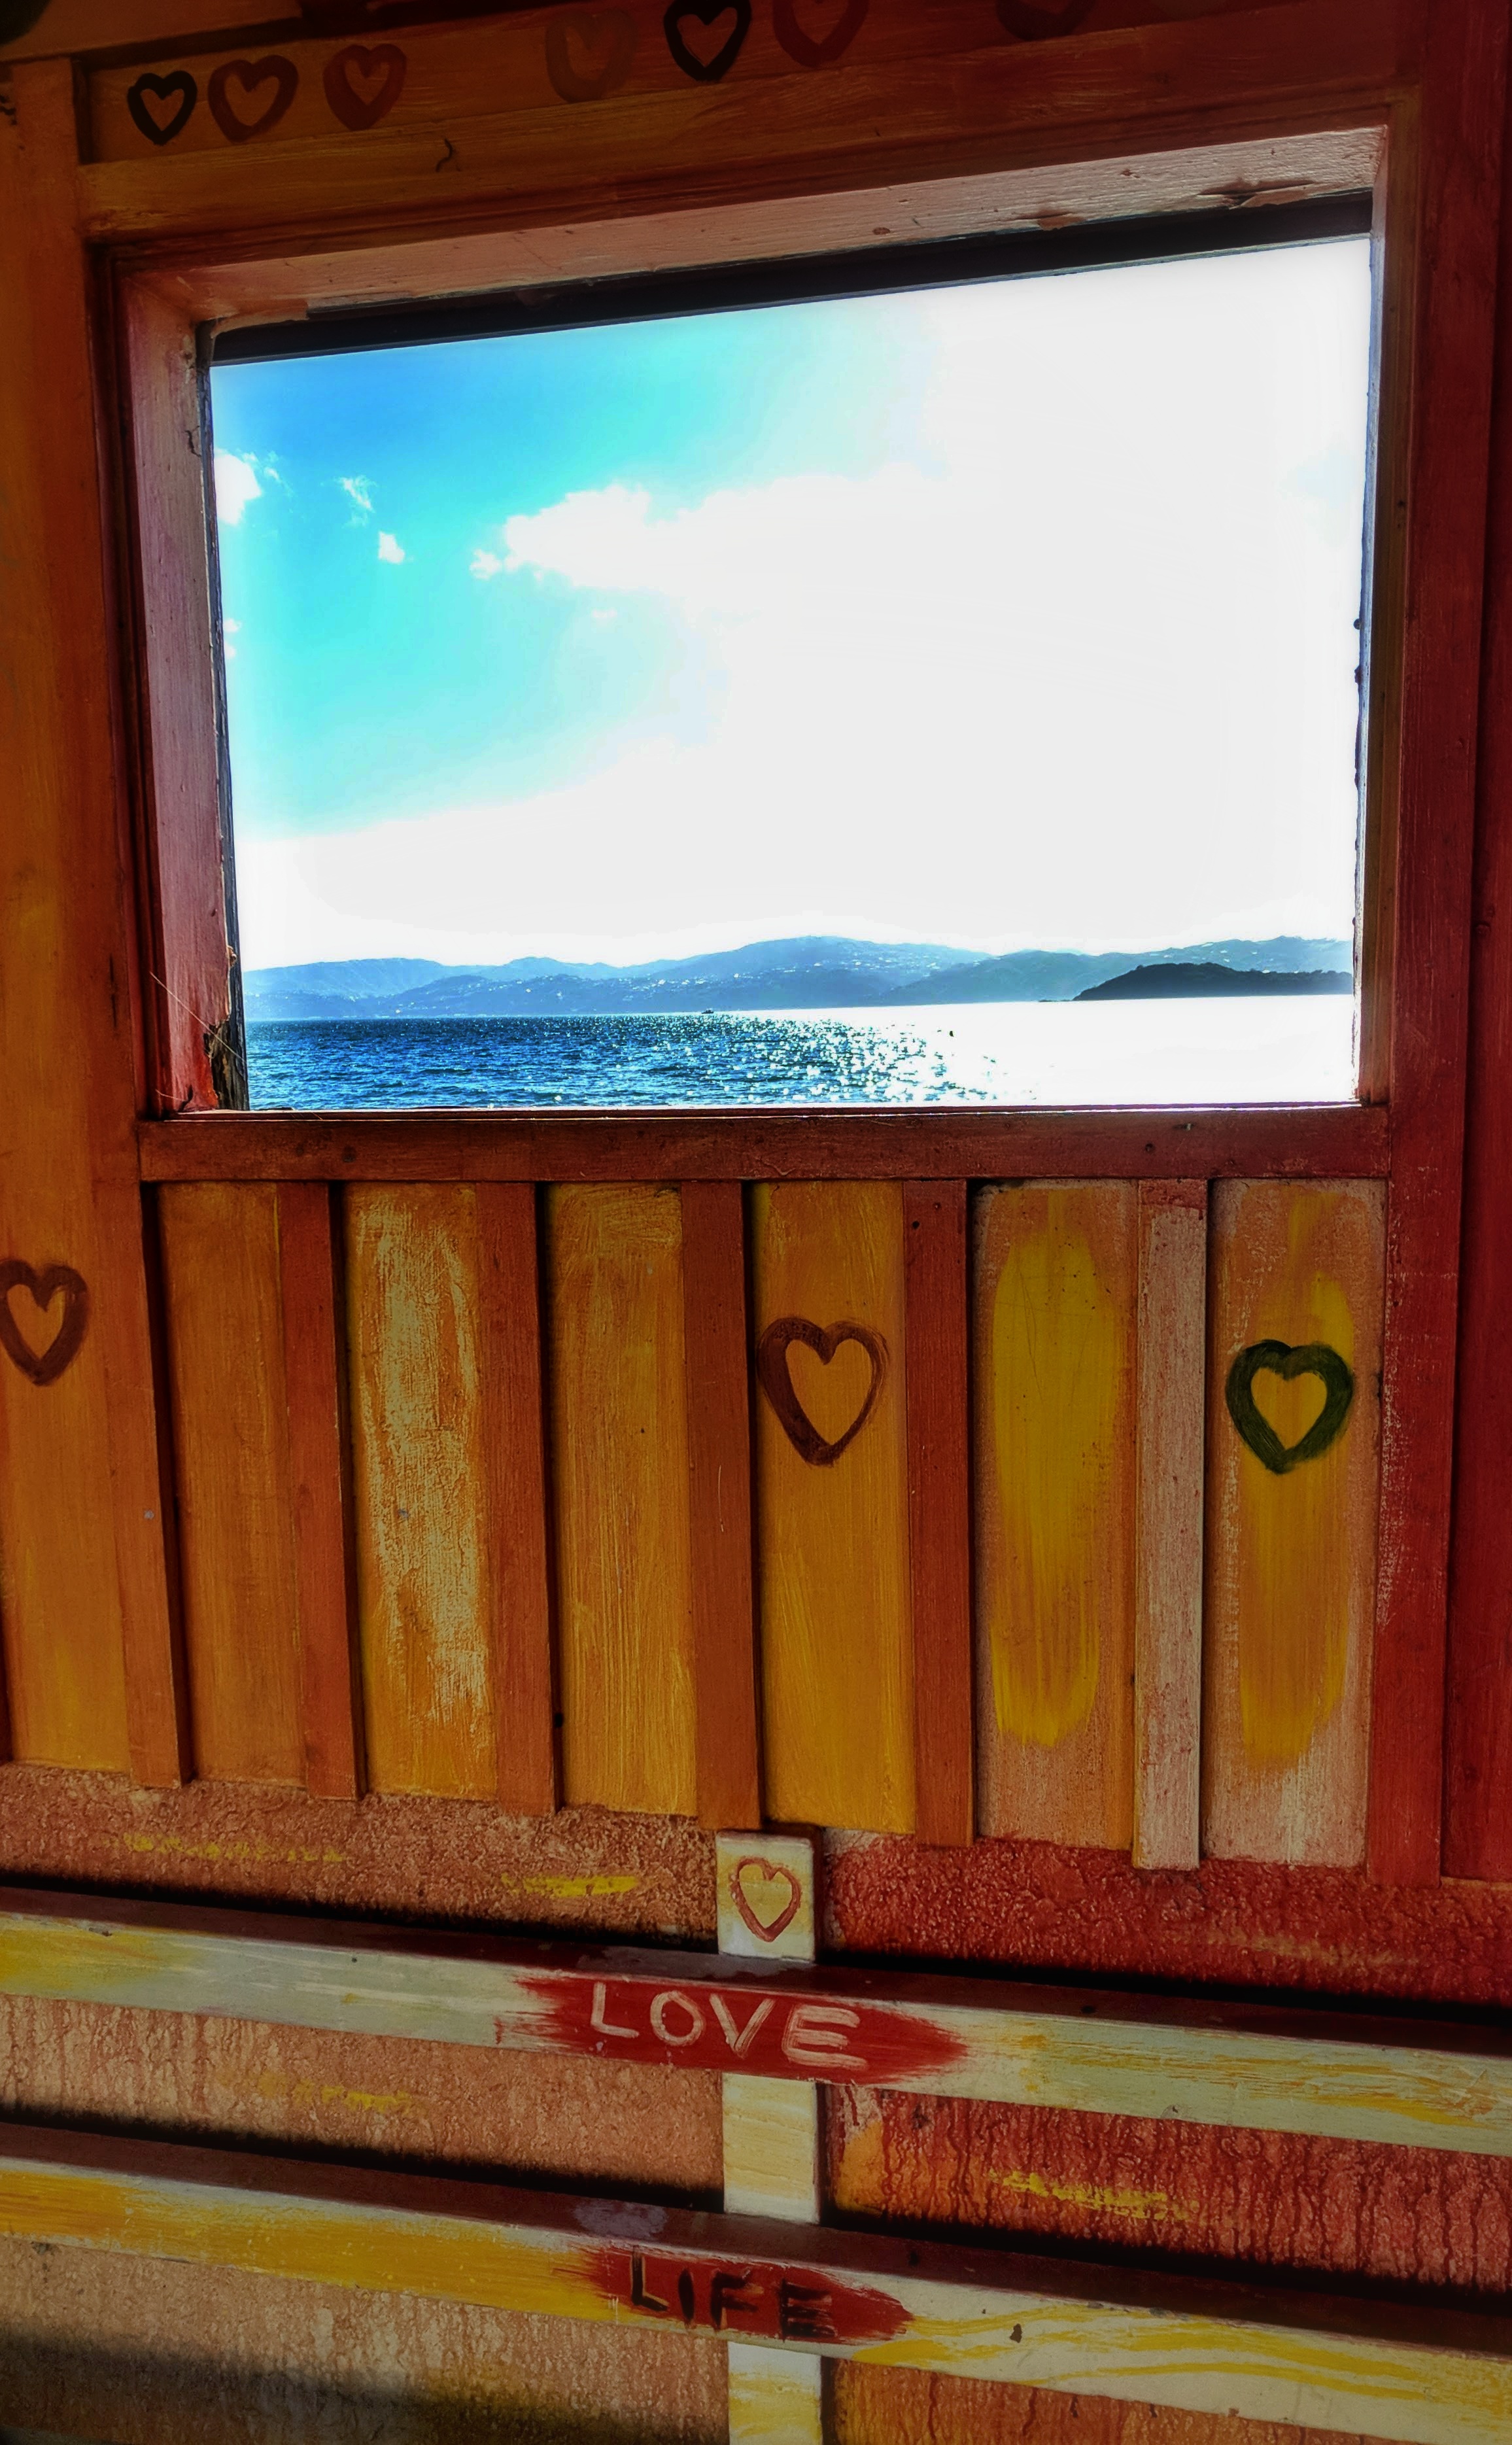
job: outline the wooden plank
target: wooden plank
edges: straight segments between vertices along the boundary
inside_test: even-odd
[[[0,1892],[0,1992],[466,2045],[728,2072],[777,2082],[838,2081],[1009,2105],[1495,2156],[1512,2156],[1512,2046],[1503,2019],[1442,2024],[1321,2009],[826,1966],[818,1970],[772,1957],[598,1948],[385,1926],[10,1888]],[[773,1898],[771,1877],[751,1886],[758,1904]]]
[[[758,1186],[752,1204],[754,1294],[757,1342],[757,1533],[766,1807],[777,1820],[905,1832],[914,1826],[915,1788],[905,1390],[905,1277],[902,1193],[897,1185],[821,1183]]]
[[[1146,1868],[1194,1868],[1199,1864],[1203,1642],[1207,1185],[1196,1181],[1140,1185],[1139,1201],[1138,1461],[1134,1633],[1134,1865]]]
[[[493,1798],[497,1782],[487,1574],[487,1498],[479,1366],[478,1232],[474,1192],[465,1187],[356,1188],[346,1195],[346,1268],[365,1745],[370,1784],[375,1790],[425,1791],[455,1798]]]
[[[357,1581],[356,1521],[351,1476],[349,1407],[346,1370],[343,1222],[337,1195],[325,1184],[286,1184],[276,1191],[294,1573],[301,1668],[305,1779],[312,1795],[333,1798],[355,1798],[364,1787],[364,1766]]]
[[[23,31],[0,46],[0,62],[161,45],[195,35],[240,26],[265,26],[282,20],[298,24],[297,10],[275,0],[45,0],[45,5],[13,12],[34,19]]]
[[[497,1743],[497,1794],[501,1806],[527,1815],[550,1815],[557,1805],[558,1784],[549,1520],[545,1460],[544,1390],[535,1191],[528,1185],[481,1186],[475,1193],[477,1212],[483,1421],[489,1499],[489,1574]]]
[[[264,1186],[203,1185],[166,1189],[159,1195],[181,1559],[195,1757],[199,1774],[225,1779],[299,1782],[305,1780],[305,1745],[276,1190]]]
[[[1407,588],[1401,621],[1401,704],[1392,956],[1391,1108],[1393,1143],[1381,1428],[1380,1551],[1371,1771],[1370,1857],[1372,1874],[1391,1882],[1430,1883],[1439,1875],[1450,1513],[1478,695],[1507,34],[1506,13],[1470,0],[1436,7],[1423,56],[1421,159],[1411,333],[1414,408],[1403,463],[1389,471],[1393,518],[1407,502]]]
[[[979,1820],[984,1833],[1123,1848],[1131,1840],[1134,1534],[1134,1397],[1137,1294],[1137,1191],[1114,1183],[1027,1184],[981,1191],[976,1212],[973,1306],[978,1640]]]
[[[681,1188],[682,1245],[694,1658],[697,1709],[699,1818],[708,1828],[759,1826],[762,1817],[757,1730],[750,1419],[750,1365],[742,1188],[737,1183],[699,1183]]]
[[[549,1114],[524,1119],[500,1114],[288,1116],[191,1115],[140,1130],[141,1177],[151,1181],[217,1179],[619,1181],[1240,1177],[1383,1177],[1390,1167],[1390,1118],[1385,1108],[1338,1108],[1169,1112],[1083,1111],[692,1112]]]
[[[1304,1186],[1221,1183],[1212,1203],[1202,1848],[1211,1855],[1349,1866],[1364,1857],[1378,1481],[1384,1198],[1373,1183]],[[1299,1353],[1316,1360],[1286,1379],[1277,1371]],[[1305,1441],[1332,1422],[1333,1439],[1314,1453]]]
[[[553,1189],[547,1202],[551,1455],[555,1496],[564,1797],[569,1802],[690,1816],[698,1809],[697,1744],[681,1207],[674,1190],[636,1185]]]
[[[903,1191],[906,1284],[906,1379],[911,1601],[914,1636],[916,1833],[932,1843],[969,1843],[974,1835],[968,1291],[966,1183],[906,1183]]]
[[[1046,158],[1090,129],[1209,137],[1216,115],[1265,112],[1283,124],[1290,110],[1348,118],[1392,91],[1416,28],[1415,10],[1372,0],[1303,0],[1303,4],[1241,11],[1225,22],[1167,24],[1070,43],[1005,43],[991,18],[977,20],[979,47],[928,57],[847,64],[836,77],[780,75],[658,92],[610,94],[592,107],[495,107],[465,121],[467,137],[448,173],[449,215],[464,214],[501,191],[573,199],[576,212],[663,202],[667,162],[688,177],[713,173],[726,195],[797,177],[810,186],[912,159],[922,173],[979,166],[986,144],[996,165]],[[280,129],[254,142],[95,164],[83,173],[83,210],[89,235],[112,241],[233,229],[325,226],[384,211],[396,216],[435,213],[435,123],[378,125],[356,141],[343,131],[285,141]]]
[[[1485,2314],[1155,2275],[1121,2268],[664,2210],[647,2237],[644,2211],[495,2186],[10,2125],[0,2163],[0,2230],[57,2246],[242,2268],[266,2274],[653,2329],[659,2324],[831,2358],[945,2370],[1070,2392],[1279,2419],[1430,2445],[1485,2445],[1512,2419],[1512,2321]]]
[[[1448,1650],[1443,1865],[1447,1877],[1512,1880],[1512,1540],[1507,1537],[1506,1453],[1512,1448],[1512,1310],[1504,1294],[1512,1257],[1512,828],[1504,812],[1512,801],[1512,319],[1503,303],[1512,293],[1512,145],[1503,142],[1501,257],[1487,537],[1486,597],[1477,793],[1478,813],[1472,916],[1470,1021]]]

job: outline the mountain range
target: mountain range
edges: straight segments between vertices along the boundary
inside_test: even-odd
[[[497,965],[452,966],[423,959],[356,960],[251,970],[243,978],[248,1020],[355,1020],[831,1009],[1072,999],[1134,968],[1204,964],[1257,977],[1255,992],[1277,991],[1276,976],[1352,971],[1352,946],[1343,941],[1279,936],[1263,941],[1230,940],[1140,953],[1025,950],[987,959],[955,945],[874,943],[846,937],[818,936],[760,943],[697,958],[623,965],[528,957]],[[1193,989],[1172,978],[1175,991]]]

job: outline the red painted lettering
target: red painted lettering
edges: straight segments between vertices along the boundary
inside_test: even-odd
[[[867,2058],[846,2052],[846,2033],[860,2027],[860,2014],[847,2006],[808,2004],[795,2006],[789,2016],[782,2037],[782,2050],[788,2060],[805,2068],[816,2070],[831,2078],[843,2071],[865,2072],[868,2068]]]
[[[740,2272],[721,2268],[715,2272],[710,2286],[711,2320],[716,2331],[722,2330],[727,2321],[741,2317],[758,2317],[767,2291],[749,2269]]]
[[[644,2259],[639,2252],[631,2252],[630,2305],[663,2316],[670,2314],[670,2303],[646,2288]]]
[[[594,1984],[590,2026],[605,2036],[621,2039],[635,2039],[640,2033],[633,2028],[612,2024],[604,2017],[607,2005],[607,1989],[606,1982],[598,1982]]]
[[[783,2341],[822,2342],[835,2340],[836,2331],[832,2319],[833,2295],[830,2289],[798,2282],[790,2277],[783,2279],[779,2288],[778,2310],[778,2329]]]
[[[734,2016],[723,1997],[717,1992],[710,1995],[711,2008],[736,2058],[743,2058],[775,2007],[774,1998],[761,1999],[752,2013],[743,2029],[738,2029]]]
[[[651,2030],[661,2042],[675,2048],[693,2044],[704,2033],[705,2024],[703,2013],[689,1998],[679,1990],[668,1990],[654,1997],[650,2012]],[[668,2025],[668,2015],[675,2007],[687,2016],[687,2026],[680,2033]]]

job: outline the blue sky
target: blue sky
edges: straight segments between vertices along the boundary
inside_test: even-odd
[[[1353,905],[1353,723],[1369,308],[1368,249],[1344,244],[937,292],[216,369],[214,395],[243,956],[249,965],[358,955],[648,957],[799,929],[945,939],[998,948],[1031,942],[1140,944],[1232,932],[1348,932]]]

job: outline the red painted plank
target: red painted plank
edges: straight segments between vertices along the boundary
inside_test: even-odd
[[[364,1788],[364,1735],[358,1640],[356,1566],[340,1252],[339,1194],[323,1183],[284,1184],[278,1193],[278,1224],[291,1488],[294,1513],[294,1574],[299,1622],[307,1781],[310,1793],[323,1798],[355,1798]]]
[[[743,1198],[737,1182],[689,1182],[681,1189],[684,1336],[690,1481],[690,1524],[700,1822],[712,1830],[756,1828],[762,1822],[755,1638],[749,1347]]]
[[[920,1840],[939,1844],[968,1844],[974,1836],[971,1562],[966,1182],[906,1182],[903,1191],[906,1280],[905,1387],[914,1674],[916,1829]]]
[[[500,1805],[525,1815],[550,1815],[557,1805],[559,1788],[543,1390],[538,1242],[534,1190],[528,1185],[492,1185],[476,1190],[483,1352],[483,1425],[489,1488],[489,1553],[498,1792]]]
[[[1371,1872],[1386,1882],[1429,1882],[1439,1874],[1447,1579],[1477,698],[1502,140],[1507,13],[1480,0],[1438,0],[1423,56],[1421,187],[1411,349],[1414,395],[1407,476],[1408,523],[1391,1055],[1392,1146],[1383,1393],[1380,1538],[1370,1829]]]

